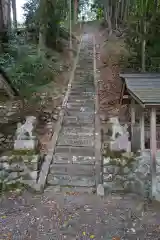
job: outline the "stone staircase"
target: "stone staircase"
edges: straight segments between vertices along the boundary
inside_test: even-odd
[[[96,186],[95,167],[95,130],[94,126],[95,122],[95,108],[94,99],[95,93],[93,63],[93,41],[91,37],[90,42],[87,38],[87,44],[82,40],[78,63],[75,72],[71,90],[68,100],[66,108],[62,126],[58,139],[52,162],[48,176],[47,181],[47,186],[59,186],[62,188],[68,187],[75,190],[79,191],[80,189],[84,192],[90,192],[94,191]]]

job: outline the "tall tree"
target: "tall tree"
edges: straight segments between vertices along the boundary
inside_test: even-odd
[[[16,4],[16,0],[12,0],[12,5],[13,19],[13,24],[14,30],[16,33],[17,29],[17,13]]]
[[[8,20],[7,22],[8,30],[9,31],[11,31],[11,0],[8,0],[8,9],[7,13],[8,17],[7,15],[8,19],[7,17]]]

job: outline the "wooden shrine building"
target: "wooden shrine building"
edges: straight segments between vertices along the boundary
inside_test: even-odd
[[[157,181],[156,180],[156,169],[157,161],[159,161],[160,145],[157,143],[160,143],[160,74],[152,73],[134,73],[130,74],[119,74],[122,82],[122,87],[120,99],[120,104],[127,104],[130,106],[131,124],[131,141],[132,151],[141,150],[142,157],[144,152],[148,149],[149,156],[151,157],[152,181],[152,196],[158,197],[160,202],[160,193],[157,194],[156,185]],[[148,139],[146,139],[146,130],[148,122],[149,124]],[[146,141],[149,140],[150,144],[146,146]],[[139,145],[136,144],[139,143]]]
[[[136,142],[139,138],[140,145],[139,147],[142,152],[146,148],[145,144],[148,139],[145,139],[145,126],[146,128],[145,120],[148,120],[149,124],[149,128],[150,134],[149,133],[150,145],[150,149],[155,153],[157,146],[157,126],[158,122],[156,120],[159,115],[160,111],[160,74],[150,73],[141,73],[139,74],[135,73],[130,74],[120,74],[122,82],[122,87],[120,99],[120,104],[126,104],[130,105],[131,121],[131,133],[132,143],[134,143],[134,137]],[[140,136],[138,137],[138,131],[136,137],[135,128],[136,130],[139,125],[139,132]],[[148,118],[150,119],[145,119],[145,116]],[[145,113],[148,113],[147,117]]]

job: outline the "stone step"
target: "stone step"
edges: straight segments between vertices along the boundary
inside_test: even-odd
[[[85,103],[90,102],[94,102],[95,101],[95,97],[93,96],[86,96],[76,95],[78,96],[72,95],[74,96],[69,96],[68,101],[69,102],[82,103],[80,102],[84,103],[85,101]]]
[[[78,101],[72,101],[68,100],[67,105],[68,108],[74,107],[72,108],[76,107],[87,106],[94,108],[94,100],[88,100],[84,101],[82,97],[82,99]]]
[[[94,110],[95,107],[93,102],[83,103],[76,103],[70,102],[72,103],[68,102],[66,106],[67,109],[77,109],[79,111],[84,112],[86,108],[88,112],[88,110],[89,108]]]
[[[68,163],[64,164],[52,164],[50,167],[50,174],[59,175],[68,175],[72,177],[73,176],[94,176],[95,174],[95,166],[93,165],[83,165],[77,164]]]
[[[65,126],[72,127],[70,126],[75,127],[81,127],[83,126],[88,127],[92,127],[90,128],[94,127],[94,123],[90,123],[84,122],[86,123],[78,122],[65,122],[64,121],[63,126],[67,127]]]
[[[73,83],[74,82],[80,81],[89,82],[94,82],[94,78],[92,72],[90,73],[79,72],[81,73],[77,72],[79,73],[75,72],[74,79]]]
[[[61,146],[63,147],[58,146],[60,147],[56,147],[55,152],[55,154],[63,154],[68,156],[68,154],[72,155],[73,156],[81,156],[86,157],[90,156],[93,157],[95,156],[95,152],[94,148],[88,147],[75,147],[69,146],[71,147],[67,147]]]
[[[117,184],[114,180],[114,182],[103,182],[103,186],[105,190],[105,192],[110,193],[118,193],[119,192],[124,193],[124,189],[122,185],[118,183]]]
[[[62,186],[56,185],[58,186],[48,186],[44,191],[47,195],[48,193],[50,197],[51,196],[58,192],[64,193],[66,195],[73,195],[71,194],[75,195],[77,193],[78,195],[83,194],[90,194],[95,193],[95,187],[89,187],[91,188],[86,187],[82,187],[76,186],[77,187],[71,186]]]
[[[89,84],[85,84],[81,83],[79,84],[75,84],[73,83],[71,87],[71,89],[77,89],[82,90],[83,89],[88,90],[92,92],[96,91],[95,90],[95,86],[92,84],[93,85]]]
[[[89,117],[84,115],[80,117],[72,116],[64,116],[63,123],[64,126],[68,125],[68,126],[72,124],[78,126],[82,126],[87,125],[88,127],[88,125],[93,127],[94,123],[94,118],[87,118]]]
[[[49,174],[47,179],[47,183],[50,185],[56,185],[65,186],[82,187],[94,187],[95,185],[95,177],[73,176],[72,177],[68,175],[57,175]]]
[[[92,91],[84,91],[80,92],[76,90],[71,90],[70,95],[70,97],[76,97],[74,96],[85,97],[95,97],[95,93]]]
[[[86,87],[84,88],[88,87],[91,88],[89,87],[94,87],[92,88],[96,87],[94,85],[94,81],[86,81],[83,79],[79,79],[81,80],[76,80],[72,82],[72,86],[74,86],[78,87],[76,86],[81,87]]]
[[[94,148],[88,147],[78,147],[66,146],[68,147],[62,146],[57,146],[53,157],[53,163],[62,164],[71,163],[75,163],[84,165],[94,165],[95,163],[95,153]]]
[[[93,147],[94,145],[94,135],[90,136],[86,136],[70,135],[64,135],[60,134],[58,138],[57,146],[61,145],[64,146],[77,146],[84,147],[82,146]]]
[[[86,76],[86,73],[78,73],[76,72],[74,77],[74,81],[72,82],[78,82],[93,83],[94,81],[94,79],[92,74],[88,75],[88,73]]]
[[[63,154],[58,154],[58,153],[54,155],[53,159],[53,163],[59,164],[74,163],[85,165],[89,165],[87,164],[92,165],[90,164],[94,165],[95,163],[95,157],[93,156],[94,157],[90,156],[83,156],[79,155],[78,157],[78,155],[76,156],[72,154],[72,155],[68,153],[67,155],[67,153]]]
[[[85,113],[86,112],[94,112],[95,111],[94,106],[85,106],[87,105],[81,106],[82,105],[77,106],[73,107],[75,106],[69,106],[71,105],[67,104],[66,111],[71,110],[69,111],[73,111],[82,112],[84,114],[84,118],[86,116]]]
[[[95,115],[94,110],[90,110],[90,112],[88,108],[87,110],[89,111],[83,111],[84,110],[86,109],[84,108],[79,109],[82,111],[79,111],[75,110],[77,109],[71,109],[73,110],[66,109],[65,114],[65,116],[77,117],[82,118],[80,117],[86,116],[86,119],[88,116],[89,119],[93,119]]]
[[[79,93],[83,92],[84,91],[91,92],[95,92],[95,90],[94,86],[88,85],[87,86],[81,85],[72,85],[71,90],[71,91],[74,90],[79,91]]]
[[[94,134],[94,128],[84,127],[73,127],[75,128],[71,127],[63,127],[61,131],[61,133],[65,135],[65,134],[69,135],[68,134],[72,135],[76,135],[78,134],[84,136],[89,136]]]

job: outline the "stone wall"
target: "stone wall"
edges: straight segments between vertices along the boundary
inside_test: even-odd
[[[37,182],[38,177],[42,162],[43,162],[43,158],[36,154],[30,155],[27,154],[25,155],[20,154],[22,155],[1,156],[0,159],[0,190],[4,190],[12,188],[13,185],[22,184],[33,183],[33,184]]]
[[[146,198],[150,197],[151,189],[151,182],[150,163],[149,158],[147,159],[144,155],[137,157],[139,156],[129,157],[125,152],[120,158],[116,158],[108,156],[104,157],[103,162],[103,182],[105,190],[106,193],[122,191],[120,192],[131,192],[136,193]]]

